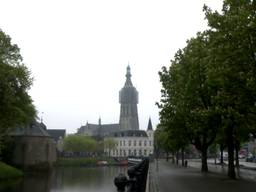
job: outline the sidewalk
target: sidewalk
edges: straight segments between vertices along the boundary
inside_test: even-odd
[[[252,162],[247,162],[243,159],[241,159],[239,160],[240,168],[251,169],[256,169],[256,163]],[[210,163],[214,164],[214,159],[209,159],[207,160],[209,164]],[[228,161],[224,161],[224,162],[227,166],[228,162]],[[197,160],[201,161],[202,160],[196,159],[193,160],[199,161]],[[217,162],[219,162],[218,159]]]
[[[236,169],[237,175],[238,178],[242,178],[243,179],[256,181],[256,163],[244,162],[240,162],[240,169]],[[208,162],[208,168],[210,172],[221,173],[225,175],[227,175],[227,168],[228,162],[226,161],[224,161],[224,165],[214,163],[214,159],[209,159]],[[201,160],[199,159],[190,159],[192,160],[188,160],[188,166],[200,169],[201,167]]]
[[[164,160],[160,160],[157,165],[156,161],[152,163],[151,170],[153,176],[157,183],[159,192],[217,192],[215,191],[221,192],[225,192],[230,191],[235,192],[254,191],[256,188],[256,183],[248,180],[231,180],[227,178],[226,174],[219,174],[215,172],[205,173],[201,173],[200,169],[191,167],[185,167],[177,166],[169,162],[165,162]]]

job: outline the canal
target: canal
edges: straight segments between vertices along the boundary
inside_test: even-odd
[[[127,167],[122,167],[115,166],[111,167],[61,167],[55,168],[52,172],[48,174],[38,173],[34,173],[26,174],[23,179],[14,180],[2,183],[0,183],[0,191],[7,192],[69,192],[115,192],[116,190],[113,181],[115,176],[116,176],[121,172],[126,174]]]

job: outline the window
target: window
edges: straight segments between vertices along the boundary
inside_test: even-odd
[[[144,152],[144,156],[147,156],[147,150],[145,148]]]
[[[142,156],[142,150],[140,148],[139,153],[139,155]]]
[[[149,146],[152,146],[152,141],[149,141]]]
[[[131,150],[129,148],[128,153],[129,157],[131,154]]]
[[[125,139],[123,142],[123,146],[127,145],[126,144]]]
[[[136,156],[136,149],[134,149],[134,156]]]
[[[140,139],[139,144],[140,147],[142,143]]]
[[[144,144],[145,147],[147,145],[147,141],[145,139]]]
[[[136,140],[134,140],[134,146],[136,146]]]
[[[122,146],[122,141],[120,139],[120,146]]]
[[[129,146],[131,146],[131,140],[129,140],[128,143]]]

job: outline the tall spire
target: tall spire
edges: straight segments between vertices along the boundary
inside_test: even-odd
[[[153,130],[152,125],[151,118],[149,118],[148,126],[147,131],[152,131]]]
[[[132,86],[133,86],[131,80],[131,76],[132,76],[130,71],[130,67],[128,63],[126,74],[126,79],[125,86],[129,86],[127,87]]]
[[[101,117],[99,117],[98,124],[101,125]]]
[[[119,95],[119,101],[121,105],[120,108],[120,119],[119,124],[120,122],[120,128],[124,130],[139,130],[139,125],[137,108],[138,100],[138,93],[135,87],[133,87],[131,80],[131,76],[130,67],[128,64],[126,74],[126,79],[124,87],[120,90]]]

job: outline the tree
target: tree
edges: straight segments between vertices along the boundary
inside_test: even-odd
[[[173,152],[173,158],[176,152],[176,161],[178,164],[178,156],[179,150],[183,151],[188,142],[187,132],[183,114],[185,114],[184,108],[181,107],[182,103],[182,98],[184,98],[183,89],[183,84],[182,77],[180,72],[180,68],[179,61],[182,57],[182,51],[180,50],[175,54],[175,59],[172,64],[168,71],[166,67],[161,68],[163,69],[159,72],[160,80],[162,84],[163,88],[161,90],[162,95],[161,102],[157,104],[160,109],[160,118],[159,133],[159,137],[160,147],[167,152]]]
[[[163,68],[160,74],[160,80],[163,86],[161,103],[159,106],[160,110],[160,120],[168,122],[168,124],[179,124],[181,118],[185,122],[184,126],[177,126],[174,130],[171,125],[167,128],[173,131],[179,127],[186,131],[175,132],[175,134],[187,136],[191,141],[202,153],[202,171],[207,171],[207,150],[216,137],[222,149],[226,146],[229,154],[228,176],[235,179],[234,154],[235,149],[237,156],[240,145],[243,141],[247,140],[249,133],[256,134],[256,128],[256,59],[256,17],[255,13],[256,7],[256,0],[224,0],[222,13],[212,12],[207,6],[203,7],[208,21],[209,29],[197,35],[198,36],[188,41],[186,47],[182,50],[178,51],[169,69]]]
[[[209,77],[215,82],[218,88],[218,93],[215,97],[217,107],[221,113],[223,132],[224,132],[229,156],[228,175],[231,179],[236,177],[234,163],[234,152],[235,146],[239,144],[244,137],[240,135],[244,135],[248,136],[250,132],[255,132],[256,98],[256,30],[256,17],[255,13],[256,7],[256,0],[225,0],[222,9],[222,13],[212,12],[209,8],[205,6],[204,9],[208,21],[211,45],[210,53],[211,57],[211,73]]]
[[[95,152],[97,148],[97,142],[92,138],[87,136],[81,135],[70,135],[66,137],[65,137],[63,142],[64,144],[64,151],[77,152]]]
[[[108,156],[110,157],[111,150],[114,150],[116,147],[117,143],[114,139],[110,138],[105,138],[103,144],[104,142],[104,149],[108,151]]]
[[[169,124],[168,129],[176,143],[182,146],[181,149],[188,145],[189,141],[196,146],[196,148],[202,153],[202,172],[208,172],[207,161],[207,151],[209,146],[213,143],[220,125],[220,115],[214,104],[213,96],[217,93],[216,89],[208,79],[209,51],[209,37],[207,33],[198,33],[196,38],[192,38],[187,43],[187,45],[184,49],[177,52],[168,71],[164,67],[160,73],[160,80],[163,86],[161,105],[159,105],[160,109],[160,118],[162,122],[166,120],[165,124]]]
[[[218,95],[217,94],[217,88],[214,83],[209,77],[211,73],[210,67],[211,65],[210,59],[211,57],[209,50],[210,50],[209,33],[208,32],[198,33],[197,38],[192,38],[188,43],[185,54],[186,54],[186,64],[185,69],[187,72],[185,75],[187,76],[186,81],[186,94],[188,99],[186,101],[189,111],[187,118],[188,126],[190,130],[192,142],[196,147],[197,149],[201,151],[202,157],[202,171],[208,171],[207,162],[207,152],[209,147],[214,141],[216,137],[218,131],[221,125],[221,115],[218,109],[215,105],[216,101],[214,96]]]
[[[36,111],[28,92],[32,85],[33,79],[28,69],[22,62],[22,58],[20,54],[20,51],[17,45],[11,43],[11,38],[7,35],[0,29],[0,149],[1,147],[1,140],[8,132],[11,129],[18,126],[26,125],[32,121],[36,116]]]
[[[169,159],[169,153],[174,151],[174,150],[172,146],[171,141],[169,138],[168,134],[164,128],[163,126],[158,125],[156,130],[154,134],[154,142],[156,147],[155,147],[157,158],[158,158],[160,151],[164,151],[166,155],[166,161],[170,160]]]

